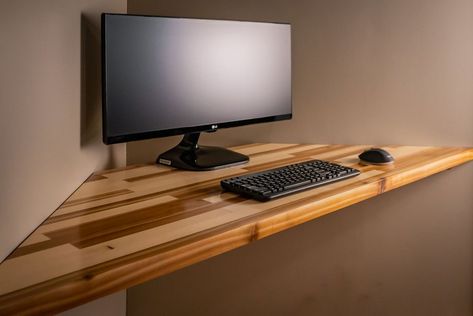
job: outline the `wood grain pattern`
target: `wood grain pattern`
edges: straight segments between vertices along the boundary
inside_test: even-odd
[[[0,315],[55,313],[154,278],[262,238],[436,173],[453,167],[473,159],[473,149],[400,146],[384,146],[397,158],[393,166],[360,166],[356,155],[368,146],[282,144],[250,144],[232,148],[251,157],[247,165],[207,172],[194,172],[171,169],[165,166],[141,165],[95,173],[85,183],[0,265]],[[224,178],[267,169],[315,158],[329,160],[360,169],[362,173],[357,177],[268,202],[262,203],[221,191],[219,181]]]

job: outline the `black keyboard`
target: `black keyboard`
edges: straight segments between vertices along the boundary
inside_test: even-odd
[[[360,171],[356,169],[320,160],[313,160],[264,171],[223,180],[220,182],[223,189],[247,196],[261,201],[265,201],[323,185],[358,175]]]

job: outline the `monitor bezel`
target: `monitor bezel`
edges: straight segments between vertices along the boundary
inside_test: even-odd
[[[104,144],[113,144],[141,140],[164,137],[194,133],[215,131],[218,129],[236,127],[260,123],[272,122],[292,119],[293,113],[293,93],[292,88],[293,84],[292,53],[292,36],[290,36],[291,56],[291,64],[290,83],[291,97],[290,112],[286,114],[233,121],[227,122],[219,122],[203,125],[151,131],[112,136],[107,134],[107,111],[106,84],[106,73],[105,52],[106,48],[105,41],[105,20],[107,16],[130,16],[162,18],[187,19],[222,21],[244,22],[277,24],[289,25],[290,34],[292,34],[292,27],[290,23],[284,22],[260,21],[235,20],[231,19],[222,19],[204,18],[167,16],[147,15],[131,14],[109,13],[101,13],[101,75],[102,97],[102,136]]]

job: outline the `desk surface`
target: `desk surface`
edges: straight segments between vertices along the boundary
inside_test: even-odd
[[[57,312],[138,284],[230,250],[377,195],[463,163],[473,159],[473,149],[400,146],[385,146],[397,158],[393,166],[360,166],[356,155],[369,146],[280,144],[252,144],[232,148],[250,156],[250,164],[208,172],[190,172],[154,165],[134,165],[125,168],[95,173],[12,253],[0,266],[0,314],[48,312]],[[219,181],[223,178],[266,169],[315,158],[327,160],[358,168],[363,172],[357,177],[268,202],[263,203],[220,191]]]

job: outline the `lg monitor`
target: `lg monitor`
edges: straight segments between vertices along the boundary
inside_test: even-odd
[[[248,162],[247,156],[222,148],[197,145],[200,133],[250,124],[290,119],[292,115],[291,76],[291,28],[289,24],[275,23],[129,15],[121,14],[102,14],[102,62],[103,142],[109,144],[182,134],[184,138],[178,145],[158,157],[157,162],[179,168],[191,170],[209,170]]]

